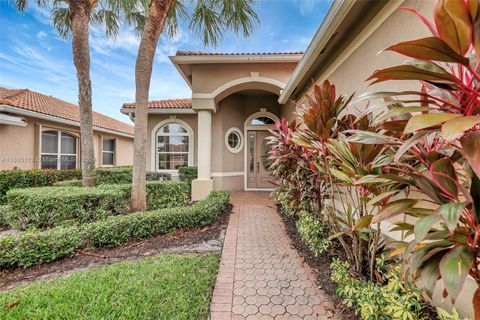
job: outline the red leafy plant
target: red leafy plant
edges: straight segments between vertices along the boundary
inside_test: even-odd
[[[379,133],[384,136],[382,143],[389,144],[396,154],[392,165],[399,173],[397,180],[424,194],[423,199],[409,198],[399,199],[379,208],[372,222],[378,222],[402,213],[414,216],[419,219],[415,224],[399,223],[395,229],[406,231],[406,235],[413,235],[415,239],[407,243],[397,243],[398,248],[392,254],[402,253],[408,269],[414,278],[421,278],[427,294],[431,296],[436,280],[442,279],[445,289],[444,294],[455,300],[462,288],[468,275],[474,278],[478,286],[473,299],[476,320],[480,320],[480,180],[480,77],[479,73],[480,41],[480,6],[478,0],[438,0],[434,6],[434,25],[414,9],[402,8],[418,15],[431,31],[431,37],[398,43],[385,49],[413,58],[401,65],[375,71],[369,79],[374,83],[390,80],[418,80],[421,84],[420,91],[388,92],[368,93],[360,97],[358,101],[384,98],[385,102],[368,108],[366,112],[381,111],[376,117],[377,125],[385,130]],[[353,139],[367,143],[365,132],[355,132]],[[385,128],[394,128],[402,134],[392,139],[392,132]]]

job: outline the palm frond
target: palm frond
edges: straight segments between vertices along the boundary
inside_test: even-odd
[[[61,7],[57,7],[52,10],[52,21],[54,25],[55,28],[61,37],[65,39],[71,34],[71,23],[69,9],[67,8]]]
[[[237,34],[243,33],[244,38],[250,36],[259,20],[258,16],[252,8],[253,0],[223,0],[219,2],[223,5],[221,15],[225,23],[226,28],[233,31]]]
[[[220,14],[220,2],[215,0],[198,0],[193,12],[189,26],[197,35],[201,35],[203,43],[206,45],[211,45],[216,47],[221,39],[223,31],[225,31],[224,22]]]
[[[115,37],[119,34],[120,19],[118,13],[113,10],[103,9],[99,9],[93,13],[91,19],[92,23],[105,27],[106,35],[110,37]]]
[[[178,23],[179,19],[184,20],[188,20],[189,14],[185,5],[181,0],[175,0],[168,14],[167,19],[165,23],[165,27],[167,31],[167,35],[171,38],[175,37],[178,33]]]

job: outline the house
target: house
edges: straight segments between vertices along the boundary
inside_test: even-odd
[[[148,151],[147,169],[154,171],[168,171],[174,173],[179,165],[198,165],[198,179],[192,182],[193,199],[204,198],[212,190],[268,190],[272,188],[264,164],[268,148],[265,138],[274,121],[282,117],[291,120],[295,118],[295,105],[292,101],[303,102],[313,85],[326,79],[335,84],[339,93],[344,95],[359,94],[369,91],[397,91],[409,89],[418,89],[418,83],[409,81],[386,82],[369,86],[365,80],[377,69],[402,63],[405,58],[392,52],[380,52],[390,45],[403,41],[430,36],[429,31],[415,14],[397,9],[401,6],[414,8],[432,21],[433,0],[391,0],[387,1],[334,1],[331,7],[304,54],[299,52],[289,53],[234,53],[227,54],[180,51],[170,59],[192,90],[192,98],[154,101],[150,101],[148,126],[150,147]],[[466,317],[473,314],[471,299],[475,285],[470,278],[455,305]],[[443,299],[441,285],[437,285],[434,303],[448,305],[448,299]],[[134,117],[134,104],[128,103],[123,105],[122,112]],[[356,109],[363,109],[366,105],[356,105]]]
[[[192,90],[192,98],[152,101],[148,105],[149,118],[148,122],[149,146],[147,153],[147,170],[169,172],[175,175],[179,166],[186,165],[198,165],[198,178],[192,182],[192,197],[196,200],[206,197],[211,190],[268,190],[272,188],[266,165],[268,147],[266,139],[276,120],[287,115],[291,109],[278,102],[278,98],[303,54],[299,52],[287,53],[259,53],[225,54],[180,51],[170,59]],[[120,111],[134,117],[134,103],[125,103]]]
[[[79,115],[79,107],[57,98],[26,89],[9,89],[0,87],[0,170],[19,169],[75,169],[81,166]],[[94,148],[97,167],[133,165],[133,127],[129,125],[94,111],[93,115],[94,135]]]

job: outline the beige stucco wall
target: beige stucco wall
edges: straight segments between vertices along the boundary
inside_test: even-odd
[[[192,93],[210,93],[227,82],[237,79],[250,76],[252,72],[259,73],[259,76],[278,80],[286,84],[291,74],[297,63],[253,63],[243,64],[200,64],[192,66]]]
[[[67,132],[79,138],[80,136],[79,128],[54,122],[42,120],[30,117],[24,117],[28,123],[25,128],[16,126],[0,125],[0,170],[9,170],[15,168],[25,170],[39,168],[38,162],[40,145],[40,131],[52,129]],[[118,166],[133,165],[133,138],[129,138],[112,134],[108,134],[94,130],[94,149],[97,167],[101,167],[101,142],[102,136],[109,138],[115,138],[117,142],[116,165]],[[77,146],[77,167],[80,167],[80,142],[78,139]]]
[[[327,77],[329,81],[336,85],[338,94],[349,95],[353,93],[357,96],[367,91],[400,90],[419,89],[418,82],[408,81],[391,81],[368,86],[368,82],[365,81],[375,70],[400,64],[408,58],[399,54],[387,51],[381,52],[385,48],[398,42],[431,36],[431,34],[428,29],[413,13],[397,10],[393,14],[384,21],[371,35],[368,39],[364,42],[332,73]],[[401,5],[408,7],[415,8],[432,21],[432,17],[433,1],[429,0],[416,1],[408,0]],[[316,75],[316,81],[325,80],[324,75]],[[303,93],[296,98],[302,100]],[[311,90],[311,86],[307,89]]]
[[[391,81],[369,86],[365,81],[375,70],[400,64],[408,58],[392,52],[378,52],[391,45],[403,41],[431,36],[428,30],[414,14],[397,10],[378,27],[365,42],[361,44],[358,48],[327,77],[337,88],[337,94],[349,95],[355,92],[357,96],[365,92],[386,91],[419,90],[419,82],[409,81]],[[464,316],[473,317],[472,298],[476,285],[470,277],[456,302],[455,306]],[[433,1],[429,0],[416,1],[408,0],[401,5],[408,7],[415,8],[432,21]],[[450,308],[451,304],[449,299],[442,299],[443,284],[439,280],[434,293],[434,304]],[[312,90],[310,86],[295,98],[304,101],[303,94]],[[317,82],[324,80],[325,76],[318,73],[315,78]],[[364,110],[366,103],[354,106],[360,110]],[[388,236],[389,230],[384,230]]]

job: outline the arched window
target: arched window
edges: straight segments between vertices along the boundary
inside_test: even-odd
[[[157,166],[157,170],[176,170],[181,166],[186,166],[191,164],[190,153],[191,138],[188,130],[180,123],[172,122],[161,126],[157,132],[156,138]]]
[[[267,116],[260,116],[253,118],[248,124],[248,125],[253,126],[269,125],[273,125],[275,122],[273,119]]]
[[[50,130],[48,131],[43,131],[41,141],[41,169],[75,169],[77,166],[77,138],[71,134],[59,131]]]

